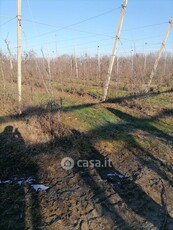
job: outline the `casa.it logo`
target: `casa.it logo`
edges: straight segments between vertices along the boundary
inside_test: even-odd
[[[112,163],[110,159],[109,158],[105,158],[101,160],[97,159],[92,159],[88,160],[84,159],[80,159],[76,161],[76,166],[79,168],[90,168],[88,167],[94,168],[92,167],[97,168],[103,168],[112,167]],[[66,157],[61,160],[61,167],[66,170],[70,170],[73,169],[74,165],[75,165],[74,160],[70,157]]]
[[[61,162],[61,167],[66,170],[69,170],[73,168],[74,166],[74,160],[73,159],[69,157],[66,157],[62,159]]]

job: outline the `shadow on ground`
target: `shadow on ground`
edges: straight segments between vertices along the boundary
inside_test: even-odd
[[[75,179],[73,183],[65,179],[70,175],[62,169],[58,168],[53,177],[58,178],[56,174],[63,175],[63,179],[59,181],[60,185],[56,182],[45,195],[46,197],[51,193],[56,193],[56,205],[61,207],[65,211],[52,221],[49,222],[49,226],[61,220],[66,229],[81,229],[84,225],[93,229],[98,229],[101,224],[107,227],[104,229],[151,229],[154,227],[157,229],[171,229],[170,226],[173,226],[173,219],[168,213],[162,194],[160,194],[162,202],[161,205],[153,199],[145,192],[143,188],[136,183],[136,179],[138,175],[130,177],[122,174],[114,165],[113,159],[110,166],[87,168],[76,165],[70,172]],[[122,122],[110,124],[91,130],[83,135],[76,130],[71,130],[71,134],[61,137],[52,136],[52,140],[47,142],[30,145],[26,145],[19,131],[13,130],[13,126],[7,126],[0,136],[0,173],[2,181],[15,176],[32,176],[37,179],[39,168],[34,157],[42,156],[46,153],[50,157],[54,155],[58,157],[60,162],[62,157],[71,156],[76,160],[92,160],[101,162],[102,166],[109,160],[104,156],[92,145],[92,140],[97,133],[97,140],[121,140],[126,144],[126,148],[130,153],[132,157],[131,164],[136,158],[141,168],[146,167],[159,175],[160,179],[166,181],[173,187],[172,179],[166,173],[173,173],[173,169],[144,149],[137,141],[132,133],[138,130],[145,132],[161,141],[172,145],[173,137],[153,126],[151,121],[168,116],[172,116],[172,110],[168,111],[163,111],[159,114],[149,119],[140,119],[119,110],[107,107],[107,110],[111,112],[114,116],[119,118]],[[27,215],[31,216],[31,227],[35,229],[44,225],[45,222],[41,216],[39,200],[40,194],[33,191],[29,191],[18,185],[12,185],[0,184],[1,203],[0,212],[1,223],[2,229],[20,229],[26,229],[26,193],[30,192],[30,207]],[[82,184],[87,191],[82,191],[85,205],[91,200],[93,208],[87,212],[87,205],[80,206],[80,209],[74,213],[73,209],[81,202],[82,198],[78,191]],[[22,116],[23,119],[29,116],[40,114],[40,108],[29,108]],[[66,108],[65,112],[95,105],[93,104],[89,104]],[[68,195],[71,190],[71,186],[78,189],[73,191],[73,200],[71,192],[68,197],[64,197],[63,189],[66,184]],[[48,111],[44,108],[41,113],[46,114]],[[57,155],[61,149],[62,153],[61,157]],[[1,117],[1,123],[5,119]],[[12,120],[17,118],[11,116]],[[114,196],[114,202],[111,200]],[[73,202],[76,198],[76,203]],[[70,203],[72,205],[67,207]],[[49,214],[51,215],[51,209]]]
[[[29,226],[31,229],[35,229],[36,223],[41,226],[41,217],[39,207],[38,194],[33,190],[29,188],[23,186],[23,182],[28,178],[33,178],[37,181],[37,176],[38,168],[36,163],[32,159],[27,150],[27,147],[23,138],[20,132],[12,126],[7,126],[4,130],[0,135],[0,193],[0,229],[6,230],[13,229],[13,230],[24,229]],[[27,195],[28,191],[30,193],[29,198]],[[26,221],[26,214],[29,217]]]

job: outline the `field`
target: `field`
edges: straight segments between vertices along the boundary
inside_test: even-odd
[[[116,65],[113,71],[113,76],[107,100],[103,102],[102,99],[108,61],[106,56],[101,61],[102,65],[101,74],[97,72],[97,58],[78,59],[78,74],[77,76],[73,57],[60,57],[59,61],[53,60],[48,64],[46,60],[33,57],[31,52],[23,62],[22,107],[22,114],[18,115],[17,84],[15,76],[15,60],[13,60],[13,71],[9,70],[9,60],[2,56],[1,77],[2,82],[0,90],[1,97],[0,102],[0,222],[0,229],[48,229],[52,230],[85,229],[168,229],[172,230],[173,226],[173,126],[173,93],[172,56],[168,58],[166,71],[164,67],[164,58],[161,63],[152,86],[148,94],[144,91],[154,59],[153,55],[148,56],[149,63],[144,75],[142,65],[145,56],[139,55],[136,59],[132,76],[130,58],[121,58],[118,75]],[[99,167],[80,167],[75,163],[79,160],[99,160],[102,164],[111,160],[111,166]],[[73,169],[66,170],[61,167],[61,160],[65,157],[74,158],[75,164]]]

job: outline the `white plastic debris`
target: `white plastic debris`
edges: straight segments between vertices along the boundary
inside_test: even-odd
[[[30,185],[36,190],[34,191],[44,191],[48,189],[49,187],[44,185],[38,184],[34,184]]]
[[[48,189],[49,187],[42,184],[35,184],[36,182],[34,178],[32,177],[26,178],[28,179],[21,177],[23,178],[19,178],[19,179],[16,177],[12,178],[14,179],[8,180],[0,180],[0,184],[8,184],[8,185],[12,184],[16,184],[16,183],[20,186],[24,185],[24,186],[28,184],[36,191],[44,191]]]
[[[109,177],[117,177],[121,178],[125,177],[121,175],[116,173],[110,173],[106,175]]]
[[[34,178],[30,177],[24,181],[24,184],[31,184],[36,180]]]
[[[0,180],[0,184],[11,184],[13,182],[10,180],[6,180],[4,181]]]
[[[22,186],[21,185],[23,184],[26,185],[27,184],[31,184],[36,180],[34,178],[30,177],[26,179],[25,178],[21,178],[17,180],[18,185]],[[15,179],[15,181],[16,181],[16,180]]]

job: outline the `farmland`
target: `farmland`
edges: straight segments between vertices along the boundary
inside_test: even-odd
[[[18,115],[18,105],[16,91],[16,82],[8,70],[9,63],[7,58],[3,57],[3,70],[5,74],[5,82],[1,84],[1,115],[0,119],[1,127],[0,143],[1,153],[0,163],[1,167],[1,182],[0,186],[1,192],[1,229],[37,229],[41,228],[48,229],[112,229],[115,225],[117,229],[138,229],[138,225],[145,229],[171,229],[173,224],[172,187],[172,173],[173,107],[172,98],[173,94],[172,87],[172,67],[167,68],[167,80],[161,81],[162,74],[161,70],[148,95],[142,89],[143,84],[138,77],[140,88],[126,79],[131,75],[126,66],[126,75],[120,77],[117,83],[113,77],[107,101],[102,102],[103,85],[101,79],[97,82],[97,74],[94,75],[96,59],[90,60],[92,68],[87,68],[86,75],[80,71],[77,80],[74,71],[72,78],[68,69],[68,58],[63,62],[64,72],[62,67],[60,73],[49,75],[43,75],[41,80],[41,75],[47,72],[44,60],[32,58],[24,62],[23,99],[22,114]],[[81,168],[76,166],[71,170],[64,170],[61,166],[61,160],[65,157],[72,157],[76,161],[93,159],[102,161],[109,158],[113,165],[109,168]],[[24,183],[30,176],[37,183],[49,187],[46,191],[34,191],[30,183]],[[54,69],[55,60],[51,61],[51,72],[55,73],[61,68]],[[21,186],[16,182],[23,179]],[[39,65],[39,72],[34,69]],[[11,180],[10,184],[2,182]],[[49,94],[50,86],[53,93]],[[128,63],[128,57],[124,65]],[[138,71],[136,77],[140,75]]]
[[[173,24],[172,11],[172,2],[168,0],[164,1],[130,1],[126,0],[120,1],[65,1],[18,0],[14,1],[0,1],[0,30],[0,83],[0,230],[151,230],[173,230],[173,86],[173,71],[172,28]]]

